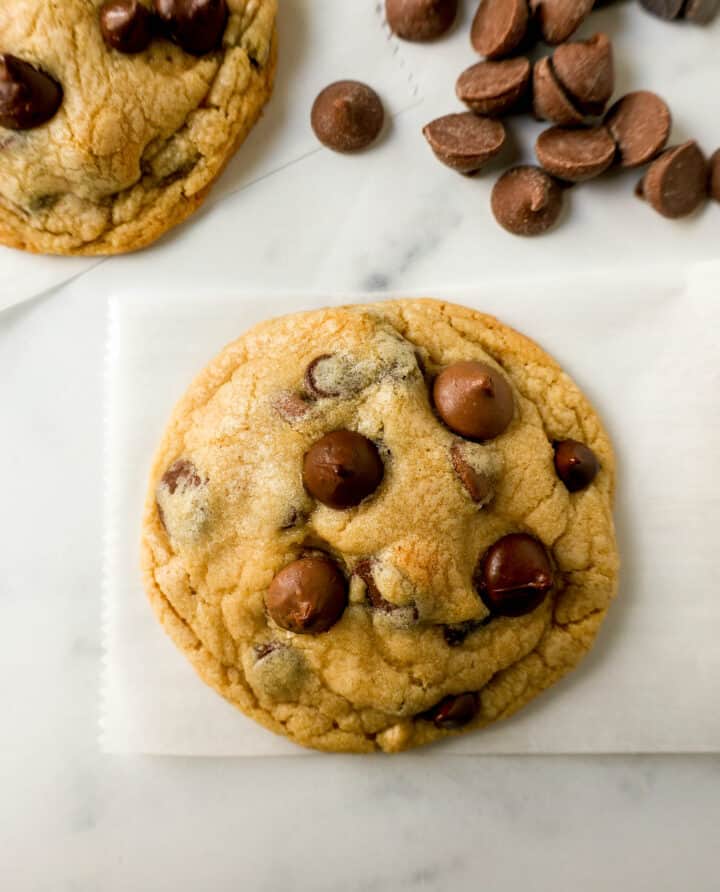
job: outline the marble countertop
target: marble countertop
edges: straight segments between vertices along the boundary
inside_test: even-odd
[[[421,753],[391,758],[327,757],[320,759],[225,760],[104,756],[97,746],[101,610],[103,361],[107,294],[112,287],[242,289],[426,290],[462,284],[486,288],[509,271],[528,277],[580,266],[708,259],[720,214],[675,228],[628,200],[619,215],[609,199],[623,184],[617,180],[607,194],[595,183],[574,200],[573,217],[558,236],[530,243],[517,241],[487,225],[487,183],[456,178],[423,155],[417,166],[406,163],[422,122],[448,107],[448,90],[394,119],[388,138],[363,161],[314,154],[213,207],[148,252],[104,262],[59,289],[0,315],[0,466],[3,471],[3,509],[0,513],[0,644],[4,670],[0,675],[0,873],[3,888],[17,892],[90,892],[236,890],[343,892],[426,890],[558,890],[660,892],[717,890],[716,841],[720,807],[720,757],[461,757],[430,761]],[[612,222],[618,215],[637,233],[629,241]],[[720,143],[717,116],[706,125],[707,137]]]

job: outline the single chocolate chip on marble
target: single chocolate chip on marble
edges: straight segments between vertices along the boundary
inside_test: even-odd
[[[557,475],[569,491],[574,493],[587,488],[594,480],[600,468],[600,464],[593,450],[583,443],[570,439],[557,442],[554,447],[554,463]]]
[[[557,47],[552,59],[553,70],[560,83],[582,112],[593,115],[600,114],[604,109],[614,90],[614,67],[611,41],[605,34],[600,33],[585,41],[569,43]]]
[[[456,19],[458,0],[386,0],[386,17],[389,27],[398,37],[410,41],[427,41],[436,39],[448,31]]]
[[[720,10],[720,0],[687,0],[683,13],[684,17],[689,20],[698,24],[708,24],[714,20]]]
[[[531,535],[515,533],[503,537],[491,546],[481,559],[476,572],[476,583],[481,599],[494,615],[515,617],[530,613],[543,603],[554,584],[553,571],[549,556],[543,544]]]
[[[297,634],[316,634],[327,631],[341,618],[347,604],[347,584],[343,575],[333,561],[328,558],[312,556],[296,560],[281,570],[273,579],[266,594],[265,601],[269,615],[280,627]]]
[[[609,131],[603,126],[593,128],[575,129],[553,127],[543,132],[538,138],[536,144],[536,155],[541,165],[546,171],[559,179],[569,182],[581,182],[599,176],[612,165],[616,152],[616,145]]]
[[[320,142],[327,147],[338,152],[352,152],[367,148],[378,136],[384,123],[384,111],[382,103],[377,93],[368,86],[357,81],[345,80],[328,85],[316,98],[312,108],[311,117],[312,128]]]
[[[686,0],[640,0],[641,5],[650,12],[659,17],[668,20],[672,20],[680,17]]]
[[[509,232],[516,235],[531,236],[543,234],[555,225],[560,215],[563,205],[563,192],[558,182],[540,168],[529,166],[520,166],[511,169],[502,175],[493,188],[491,203],[493,213],[498,223]]]
[[[471,29],[471,42],[476,51],[489,59],[497,59],[510,55],[522,43],[527,31],[529,18],[527,0],[481,0],[474,18]]]
[[[553,69],[551,58],[545,57],[535,63],[533,74],[533,109],[537,119],[550,121],[563,125],[577,125],[582,123],[584,117],[581,111],[576,107],[559,82]]]
[[[203,483],[198,470],[194,463],[187,459],[180,459],[176,461],[166,470],[161,479],[162,484],[167,487],[171,495],[175,494],[177,489],[184,490],[198,487]]]
[[[688,141],[682,145],[668,149],[651,164],[642,180],[641,193],[643,198],[659,213],[667,218],[674,219],[686,216],[697,210],[707,199],[708,166],[705,158],[695,141]]]
[[[443,730],[451,730],[458,729],[470,723],[477,715],[479,711],[479,699],[476,693],[466,693],[448,696],[421,716],[423,718],[434,723],[437,728]]]
[[[312,446],[305,456],[303,467],[303,482],[308,492],[324,505],[336,509],[345,509],[356,506],[377,489],[384,477],[384,466],[378,450],[374,443],[359,433],[346,430],[337,430],[325,435]]]
[[[594,4],[594,0],[530,0],[530,8],[538,23],[543,37],[548,44],[555,45],[560,44],[569,39],[591,12]]]
[[[152,19],[150,10],[137,0],[107,0],[100,8],[99,17],[101,32],[105,43],[112,48],[122,53],[129,54],[136,54],[146,49],[152,40]]]
[[[506,141],[506,131],[501,122],[493,119],[479,116],[471,112],[446,115],[433,121],[424,127],[423,133],[435,155],[439,160],[454,170],[467,175],[476,172],[501,151]]]
[[[459,77],[456,84],[456,93],[459,99],[477,113],[493,116],[500,116],[519,104],[529,90],[532,68],[528,59],[523,56],[514,59],[480,62],[466,69]]]
[[[451,463],[461,483],[472,501],[480,505],[484,505],[492,498],[494,487],[490,475],[474,468],[466,456],[462,444],[457,442],[452,445],[450,452]]]
[[[713,154],[710,160],[709,169],[709,191],[710,197],[716,201],[720,202],[720,149]]]
[[[202,56],[220,48],[228,18],[228,9],[226,0],[154,0],[154,8],[158,18],[163,25],[169,38],[175,42],[184,50],[192,55]]]
[[[10,54],[0,54],[0,126],[13,130],[27,130],[40,126],[48,121],[55,115],[61,104],[63,96],[62,87],[49,75],[30,64]]]
[[[671,126],[671,116],[669,108],[660,97],[650,91],[637,91],[625,95],[612,106],[605,118],[605,123],[616,141],[620,163],[623,167],[630,168],[642,165],[653,159],[665,146],[669,137]]]
[[[514,399],[512,390],[504,375],[496,369],[486,363],[474,361],[459,361],[445,368],[436,378],[433,387],[433,398],[437,412],[448,427],[456,433],[469,439],[481,441],[496,438],[505,431],[512,421],[514,413]]]

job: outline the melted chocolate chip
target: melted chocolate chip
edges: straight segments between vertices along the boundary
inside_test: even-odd
[[[287,422],[292,424],[301,420],[310,413],[310,406],[298,394],[290,393],[281,393],[274,398],[272,402],[273,407],[278,414]]]
[[[195,465],[190,461],[186,459],[179,459],[168,468],[162,477],[161,481],[168,489],[172,496],[179,487],[182,490],[199,487],[203,482]]]
[[[137,0],[107,0],[100,8],[99,17],[101,32],[105,43],[113,49],[126,54],[136,54],[146,49],[152,38],[152,18],[148,9]]]
[[[433,388],[434,403],[438,413],[447,426],[456,433],[469,439],[481,441],[492,439],[503,433],[512,421],[514,412],[514,399],[511,387],[502,373],[485,363],[472,361],[456,362],[442,371],[435,380]]]
[[[192,55],[202,56],[220,48],[228,17],[228,9],[226,0],[154,0],[154,9],[169,38],[178,44],[183,50]]]
[[[334,562],[325,557],[306,557],[292,562],[276,575],[270,585],[265,598],[268,613],[278,626],[298,634],[317,634],[327,631],[341,618],[347,604],[347,584],[344,577]]]
[[[271,641],[263,644],[255,645],[253,649],[256,659],[258,662],[270,654],[285,646],[278,642]]]
[[[456,17],[458,0],[386,0],[386,18],[389,26],[394,33],[403,39],[411,41],[426,41],[433,40],[441,36],[450,29]]]
[[[556,443],[554,462],[557,475],[571,493],[586,489],[594,480],[600,468],[599,462],[594,452],[586,444],[570,439]]]
[[[367,438],[355,432],[344,430],[338,430],[325,435],[312,446],[305,457],[303,467],[303,482],[308,492],[321,503],[335,509],[344,509],[356,506],[377,489],[384,477],[384,467],[377,447]]]
[[[434,723],[437,728],[443,730],[453,730],[458,729],[468,724],[477,716],[479,709],[479,699],[476,693],[465,693],[457,695],[448,696],[421,716],[423,718]]]
[[[32,65],[10,54],[0,54],[0,126],[13,130],[28,130],[44,124],[54,116],[61,105],[63,94],[61,86],[49,75],[39,70]]]
[[[324,388],[318,381],[318,367],[327,360],[333,359],[331,354],[322,354],[311,361],[306,370],[304,380],[305,388],[310,395],[315,397],[322,398],[335,397],[340,395],[340,390],[333,386],[329,387],[326,384]]]
[[[451,448],[450,455],[453,467],[464,488],[472,501],[480,505],[486,504],[493,495],[493,479],[486,473],[480,472],[473,467],[465,456],[462,443],[454,443]]]
[[[383,597],[374,580],[373,568],[374,562],[372,558],[365,558],[358,562],[352,572],[365,583],[367,600],[373,609],[386,614],[396,613],[400,611],[409,612],[413,622],[417,622],[419,618],[418,608],[413,604],[399,606],[388,601]]]
[[[335,151],[344,153],[358,151],[369,146],[379,136],[384,120],[384,111],[382,103],[377,93],[368,86],[357,81],[346,80],[333,83],[324,89],[316,98],[311,111],[311,124],[316,136],[323,145]]]
[[[492,545],[481,559],[476,572],[476,584],[482,600],[493,614],[500,616],[517,617],[531,612],[541,605],[553,587],[554,582],[552,566],[546,549],[540,541],[526,534],[509,534]]]
[[[494,617],[491,616],[479,621],[472,620],[457,624],[444,625],[443,630],[443,636],[448,647],[457,647],[463,644],[469,635],[491,622]]]

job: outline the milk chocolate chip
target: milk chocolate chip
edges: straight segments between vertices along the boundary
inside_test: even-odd
[[[449,30],[455,19],[457,12],[457,0],[386,0],[386,16],[389,27],[400,38],[411,41],[427,41],[436,39]]]
[[[486,504],[492,498],[494,486],[491,476],[474,468],[468,459],[463,448],[463,444],[457,442],[452,445],[450,452],[451,462],[461,483],[472,501],[480,505]]]
[[[717,15],[720,10],[720,0],[687,0],[683,14],[685,18],[698,24],[709,24]]]
[[[623,96],[609,111],[605,119],[605,123],[617,143],[619,159],[622,166],[628,168],[639,166],[653,159],[666,145],[671,127],[671,116],[669,108],[660,97],[650,91],[636,91]]]
[[[498,121],[467,112],[456,114],[450,114],[433,121],[423,129],[423,133],[436,157],[450,168],[464,174],[468,174],[476,172],[501,151],[506,141],[506,132],[504,126]]]
[[[539,162],[546,171],[559,179],[570,182],[581,182],[600,175],[612,165],[616,151],[616,145],[608,130],[603,126],[593,128],[573,129],[553,127],[539,135],[536,144],[536,152]]]
[[[498,223],[510,233],[525,236],[539,235],[547,231],[557,222],[563,207],[563,192],[557,181],[540,168],[529,166],[520,166],[511,169],[501,176],[495,185],[492,194],[491,202],[493,213]]]
[[[141,52],[147,48],[151,41],[152,35],[152,19],[150,11],[138,0],[107,0],[100,8],[99,17],[101,32],[105,43],[113,49],[126,54],[133,54]]]
[[[553,70],[559,82],[580,110],[588,114],[600,114],[613,93],[614,85],[614,68],[611,43],[606,34],[600,33],[585,41],[565,44],[557,48],[552,59]]]
[[[220,48],[228,17],[228,9],[226,0],[154,0],[154,9],[169,38],[175,42],[188,53],[197,56],[201,56]]]
[[[530,7],[540,27],[544,39],[548,44],[555,45],[562,43],[570,37],[590,13],[594,4],[594,0],[530,0]]]
[[[324,89],[317,97],[312,107],[311,118],[312,127],[319,141],[328,148],[338,152],[352,152],[367,148],[378,136],[384,123],[384,110],[380,99],[376,92],[366,85],[357,81],[346,80],[333,83]]]
[[[526,34],[528,25],[528,11],[527,0],[481,0],[471,27],[471,43],[478,52],[489,59],[501,58],[510,54],[521,44]]]
[[[460,361],[444,369],[435,380],[433,388],[434,403],[438,413],[447,426],[456,433],[469,439],[481,441],[492,439],[503,433],[511,423],[514,413],[514,399],[512,390],[504,375],[486,363],[474,361]]]
[[[709,192],[711,197],[716,201],[720,202],[720,148],[713,155],[710,161]]]
[[[317,634],[327,631],[341,618],[347,604],[347,585],[344,577],[333,561],[323,557],[306,557],[293,562],[280,571],[271,582],[265,598],[268,613],[277,625],[289,631],[299,634]]]
[[[528,534],[516,533],[503,537],[490,547],[480,561],[476,575],[476,583],[481,599],[494,615],[516,617],[530,613],[543,603],[554,584],[552,565],[544,544]]]
[[[481,62],[466,69],[459,77],[456,86],[456,93],[459,99],[477,113],[493,116],[500,116],[514,107],[523,99],[529,88],[532,68],[529,60],[523,57],[513,59]]]
[[[10,54],[0,54],[0,126],[13,130],[28,130],[39,126],[50,120],[59,109],[63,96],[62,88],[53,78],[26,62]]]
[[[708,166],[705,158],[695,141],[689,141],[682,145],[668,149],[652,163],[641,183],[640,194],[661,215],[673,219],[687,216],[699,208],[707,198]]]
[[[202,483],[201,477],[194,463],[187,459],[179,459],[168,468],[161,479],[161,483],[166,486],[172,496],[179,487],[182,490],[199,487]]]
[[[681,15],[684,4],[687,0],[640,0],[642,6],[650,12],[659,17],[667,20],[671,20],[677,18]]]
[[[458,729],[468,724],[477,716],[479,709],[479,699],[476,693],[466,693],[458,695],[452,695],[445,698],[439,703],[421,716],[423,718],[434,723],[437,728],[443,730],[451,730]]]
[[[377,448],[370,440],[358,433],[346,430],[338,430],[327,434],[314,444],[305,456],[303,467],[303,481],[308,492],[321,503],[335,509],[344,509],[356,506],[377,489],[383,479],[384,466]]]
[[[557,474],[568,490],[573,493],[587,488],[594,480],[600,468],[599,462],[594,452],[586,445],[578,441],[570,439],[555,443],[554,448],[555,452],[554,463]]]
[[[583,115],[574,104],[558,80],[554,72],[551,59],[547,57],[537,61],[534,68],[533,77],[533,109],[537,118],[564,125],[577,125],[582,123]]]

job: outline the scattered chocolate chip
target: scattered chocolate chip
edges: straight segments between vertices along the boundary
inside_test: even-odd
[[[628,168],[639,166],[653,159],[666,146],[671,127],[671,116],[669,108],[660,97],[650,91],[636,91],[623,96],[609,111],[605,118],[605,123],[617,143],[619,159],[622,166]]]
[[[423,133],[435,155],[439,160],[457,172],[468,174],[476,172],[501,151],[505,143],[506,133],[504,126],[498,121],[467,112],[456,114],[450,114],[435,120],[424,127]]]
[[[452,465],[466,492],[475,503],[482,505],[486,504],[491,498],[493,494],[493,482],[490,476],[475,469],[467,459],[464,453],[463,444],[454,442],[450,450],[450,454]]]
[[[709,194],[714,200],[720,202],[720,149],[715,152],[711,158],[709,167],[710,171],[709,180]]]
[[[536,61],[533,76],[533,109],[537,118],[563,125],[577,125],[582,123],[583,115],[575,106],[559,82],[554,72],[551,59],[546,57]]]
[[[299,421],[305,417],[310,411],[310,406],[299,395],[294,393],[284,392],[276,396],[272,401],[272,405],[276,412],[286,421],[291,424]]]
[[[616,145],[608,130],[603,126],[593,128],[573,129],[554,127],[542,132],[536,141],[536,152],[539,162],[546,171],[559,179],[570,182],[581,182],[600,175],[612,165],[616,152]]]
[[[386,19],[391,30],[400,38],[410,41],[427,41],[436,39],[448,31],[454,22],[457,12],[458,0],[386,0]]]
[[[605,34],[600,33],[585,41],[564,44],[556,49],[552,59],[553,70],[559,82],[581,111],[594,115],[600,114],[604,109],[614,90],[614,67],[611,41]]]
[[[356,506],[377,489],[383,479],[384,467],[378,449],[370,440],[358,433],[346,430],[337,430],[325,435],[312,446],[305,456],[303,467],[303,481],[308,492],[321,503],[335,509],[344,509]]]
[[[687,0],[683,13],[685,18],[697,24],[708,24],[714,20],[720,10],[720,0]]]
[[[476,51],[489,59],[498,59],[509,55],[522,43],[528,28],[528,11],[527,0],[481,0],[471,26],[471,42]]]
[[[563,207],[563,192],[558,183],[542,169],[530,166],[520,166],[511,169],[502,175],[495,185],[492,194],[491,203],[494,216],[500,225],[513,234],[525,236],[533,236],[545,233],[557,222]]]
[[[141,52],[147,48],[152,38],[152,18],[149,10],[137,0],[107,0],[100,8],[99,17],[101,32],[105,43],[112,48],[122,53],[133,54]]]
[[[306,370],[304,379],[305,387],[309,394],[315,397],[321,398],[334,397],[339,395],[340,391],[333,386],[322,381],[321,369],[319,367],[327,360],[333,359],[331,354],[322,354],[311,361]],[[325,383],[325,387],[321,386]]]
[[[380,99],[376,92],[366,85],[357,81],[346,80],[333,83],[324,89],[317,97],[312,107],[311,118],[312,127],[319,141],[328,148],[338,152],[352,152],[367,148],[378,136],[384,123],[384,110]]]
[[[707,198],[708,164],[696,142],[688,141],[682,145],[668,149],[651,164],[642,181],[642,196],[661,215],[673,219],[686,216],[697,210]]]
[[[154,9],[169,38],[175,42],[185,51],[192,55],[202,56],[220,48],[228,18],[228,9],[226,0],[154,0]]]
[[[40,126],[48,121],[55,115],[61,104],[63,96],[62,88],[53,78],[24,61],[10,54],[0,54],[0,126],[12,130],[27,130]]]
[[[528,59],[523,57],[499,61],[487,61],[478,63],[465,70],[459,77],[456,84],[456,93],[459,99],[477,113],[493,116],[499,116],[509,111],[523,99],[529,88],[532,68]]]
[[[433,396],[436,409],[441,418],[452,431],[466,438],[481,441],[492,439],[503,433],[511,423],[514,413],[514,399],[512,390],[504,375],[486,363],[474,361],[461,361],[446,367],[436,378],[433,387]]]
[[[492,545],[481,559],[476,572],[476,583],[481,599],[494,615],[516,617],[532,612],[544,601],[554,584],[552,566],[547,551],[542,543],[530,535],[518,533],[505,536]]]
[[[530,0],[530,8],[538,23],[544,40],[549,44],[554,45],[560,44],[569,39],[590,13],[594,4],[594,0]]]
[[[554,463],[557,475],[569,491],[573,493],[588,488],[597,475],[600,465],[595,453],[586,444],[570,439],[555,443],[554,448],[555,452]]]
[[[463,644],[469,635],[475,631],[491,622],[493,617],[490,616],[480,621],[472,620],[457,624],[445,625],[443,628],[443,636],[448,647],[457,647]]]
[[[265,600],[269,615],[280,627],[297,634],[316,634],[327,631],[341,618],[347,604],[347,582],[334,562],[325,557],[306,557],[293,562],[281,570],[273,579],[268,589]]]
[[[165,472],[161,479],[161,483],[166,486],[172,496],[178,489],[185,490],[189,488],[198,488],[203,482],[194,463],[186,459],[179,459],[172,464]]]
[[[433,722],[438,729],[445,730],[452,730],[460,728],[468,724],[477,716],[479,709],[479,699],[476,693],[464,693],[464,694],[448,696],[435,706],[419,717]]]
[[[650,12],[659,17],[668,20],[672,20],[679,17],[682,12],[683,6],[686,0],[640,0],[641,5]]]

